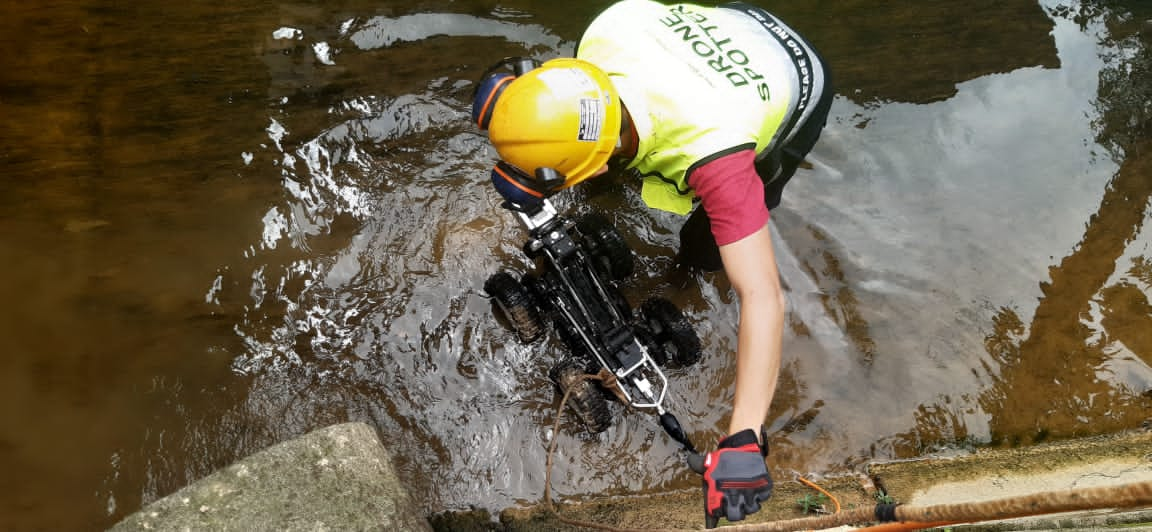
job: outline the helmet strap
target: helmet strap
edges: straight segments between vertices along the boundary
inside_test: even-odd
[[[486,130],[490,119],[490,109],[503,91],[508,82],[539,66],[538,62],[531,58],[519,57],[506,57],[485,70],[473,87],[471,97],[473,104],[472,114],[473,120],[481,129]],[[485,91],[485,101],[481,102],[477,100],[482,90]],[[512,75],[506,74],[509,69],[513,71]]]
[[[565,176],[558,171],[552,168],[545,168],[537,168],[535,172],[536,182],[547,191],[545,195],[550,195],[559,189],[566,181]]]
[[[502,176],[518,185],[522,189],[529,190],[540,197],[544,198],[552,195],[562,187],[566,180],[564,175],[552,168],[537,168],[534,177],[513,165],[503,161],[498,161],[496,166]]]
[[[539,66],[539,62],[529,57],[518,57],[506,57],[487,68],[478,79],[482,80],[492,74],[502,70],[511,69],[517,78],[527,72],[536,68]]]
[[[535,60],[531,58],[521,57],[517,57],[515,58],[511,58],[507,61],[511,64],[514,74],[518,77],[538,67],[539,63]]]

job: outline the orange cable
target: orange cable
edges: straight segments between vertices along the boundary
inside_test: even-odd
[[[841,510],[841,505],[836,497],[813,482],[801,477],[797,477],[797,480],[807,486],[816,490],[830,499],[834,503],[835,509],[834,513],[839,513]]]

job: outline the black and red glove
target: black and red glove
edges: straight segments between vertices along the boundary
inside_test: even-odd
[[[689,465],[693,470],[703,475],[703,488],[705,500],[706,528],[715,528],[722,516],[731,522],[739,521],[760,510],[760,503],[770,498],[774,484],[766,468],[767,447],[760,444],[755,431],[748,429],[722,439],[716,450],[702,457],[694,455],[689,458]]]

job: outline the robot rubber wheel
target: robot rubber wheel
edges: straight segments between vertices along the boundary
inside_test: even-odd
[[[582,365],[573,359],[566,359],[558,363],[550,372],[550,377],[560,389],[561,393],[569,393],[567,405],[573,409],[589,432],[593,434],[603,432],[610,426],[612,421],[606,397],[595,383],[583,378],[586,373]]]
[[[544,327],[539,310],[528,290],[508,272],[499,272],[490,276],[484,285],[484,291],[490,296],[508,324],[518,335],[522,342],[528,343],[540,338],[544,331]]]

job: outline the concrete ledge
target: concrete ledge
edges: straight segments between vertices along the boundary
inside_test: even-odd
[[[998,499],[1080,487],[1113,486],[1152,480],[1152,432],[1142,431],[1037,445],[1016,449],[988,449],[910,460],[871,464],[859,475],[816,479],[817,483],[836,497],[844,510],[873,507],[880,502],[896,502],[917,507]],[[700,529],[703,525],[703,500],[699,489],[675,493],[639,494],[633,497],[593,498],[557,506],[557,511],[565,518],[618,528],[637,529]],[[1049,530],[1152,529],[1152,509],[1128,509],[1121,511],[1090,511],[950,527],[954,531]],[[511,531],[519,532],[585,530],[565,524],[539,506],[505,509],[497,524],[470,514],[441,515],[433,519],[436,530]],[[817,492],[791,478],[777,478],[774,496],[760,512],[741,524],[757,524],[813,517],[817,513],[805,513],[800,502],[818,499]]]
[[[874,464],[869,469],[869,473],[878,485],[908,505],[921,507],[933,505],[988,501],[1061,490],[1122,485],[1152,480],[1152,432],[1140,431],[1042,444],[1018,449],[994,449],[954,456],[935,456],[910,461]],[[956,530],[1031,530],[1070,529],[1089,530],[1122,526],[1125,530],[1152,529],[1152,512],[1144,508],[1082,512],[1018,519],[952,528]]]
[[[349,423],[325,428],[277,445],[244,459],[146,507],[117,524],[111,530],[119,532],[146,530],[175,531],[198,530],[229,531],[305,531],[338,530],[423,531],[432,530],[397,479],[390,457],[372,428],[362,423]]]

